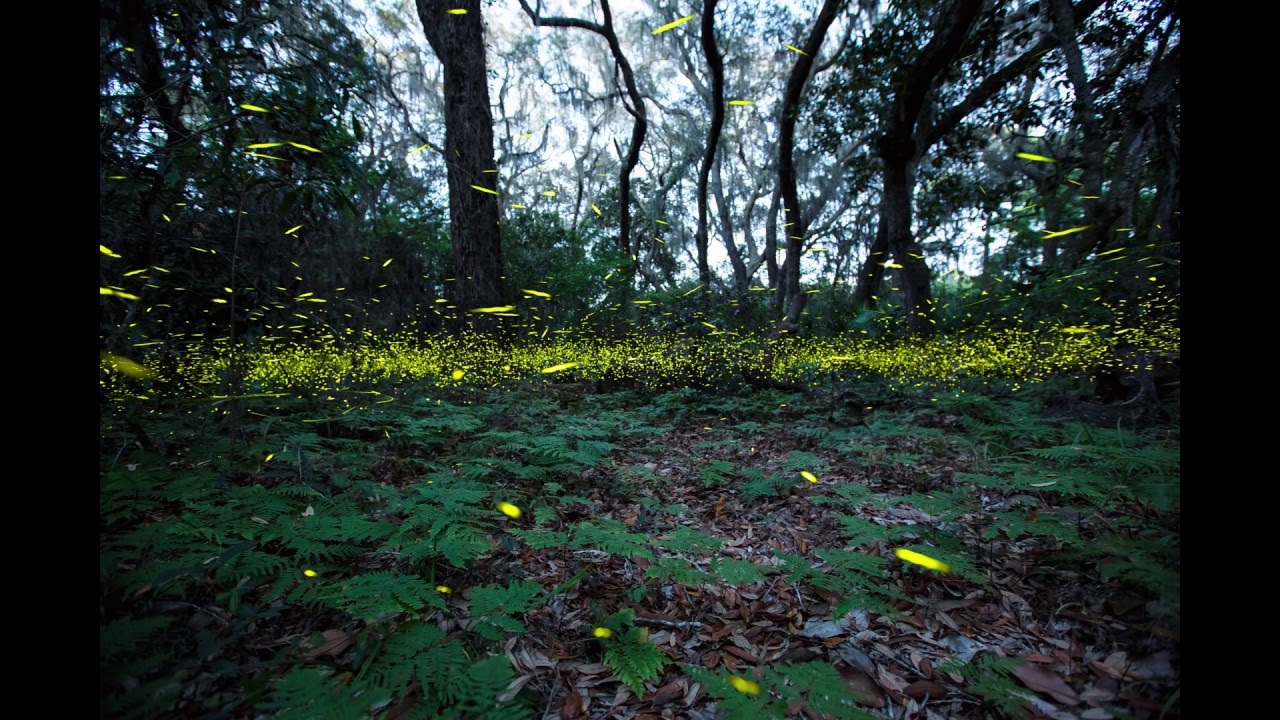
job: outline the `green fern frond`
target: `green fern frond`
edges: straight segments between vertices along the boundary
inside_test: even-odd
[[[712,562],[712,573],[716,575],[731,585],[735,586],[754,583],[763,581],[766,577],[762,568],[748,561],[734,558],[717,557]]]
[[[714,538],[685,526],[679,526],[664,538],[658,541],[658,545],[674,553],[686,553],[695,552],[701,554],[713,553],[719,550],[724,542],[722,538]]]
[[[100,627],[100,661],[104,663],[114,660],[144,643],[151,637],[171,624],[175,618],[161,615],[137,619],[122,619]]]
[[[511,530],[512,534],[522,539],[533,549],[542,550],[563,546],[568,540],[568,533],[537,528],[531,529],[522,529],[518,528]]]
[[[378,689],[363,691],[337,681],[331,668],[295,668],[275,683],[271,692],[261,705],[262,709],[274,712],[271,716],[277,720],[363,720],[371,709],[390,700],[390,692]]]
[[[1077,546],[1081,545],[1081,539],[1075,526],[1065,523],[1052,514],[1030,514],[1022,512],[998,513],[993,515],[991,524],[986,527],[983,533],[984,539],[992,539],[1002,532],[1011,540],[1016,540],[1025,534],[1035,537],[1052,537],[1068,545]]]
[[[598,549],[610,555],[619,555],[625,557],[643,557],[653,562],[654,556],[646,546],[648,539],[647,535],[629,532],[621,522],[607,518],[603,518],[593,521],[582,521],[575,525],[572,546],[584,549]]]
[[[782,463],[784,471],[794,474],[804,470],[819,474],[830,470],[830,465],[813,453],[805,451],[790,451]]]
[[[644,695],[644,684],[658,677],[663,669],[670,661],[669,657],[647,639],[643,628],[633,627],[624,635],[606,641],[604,661],[614,672],[633,692],[638,699]]]
[[[353,618],[358,620],[375,621],[401,612],[416,613],[428,606],[443,610],[447,607],[435,587],[418,577],[403,575],[388,571],[365,574],[343,581],[320,596],[330,606],[346,611]]]
[[[811,714],[836,720],[870,720],[877,716],[857,707],[858,698],[847,690],[847,686],[836,670],[827,663],[815,661],[801,664],[788,663],[737,674],[723,669],[717,672],[690,665],[682,666],[691,678],[705,687],[710,695],[717,699],[716,708],[724,714],[724,720],[753,720],[757,718],[773,718],[779,720],[789,717],[791,708],[807,708]],[[741,685],[734,685],[735,677]]]
[[[895,540],[910,532],[911,528],[904,526],[887,526],[878,524],[860,516],[840,514],[834,518],[847,545],[853,547],[862,547]]]
[[[712,581],[712,577],[706,573],[690,565],[688,561],[679,558],[665,557],[659,559],[646,570],[645,577],[657,580],[671,580],[677,583],[688,585],[698,585]]]
[[[470,611],[471,615],[470,629],[491,640],[503,640],[512,634],[524,632],[526,628],[522,622],[513,617],[524,613],[536,605],[535,601],[542,592],[542,588],[539,584],[525,580],[516,580],[505,587],[490,585],[477,587],[472,591]]]
[[[1014,658],[983,655],[974,662],[967,663],[953,657],[942,662],[937,669],[942,672],[961,675],[970,685],[969,689],[997,707],[1007,716],[1016,717],[1026,711],[1028,703],[1025,697],[1026,689],[1013,681],[1013,671],[1024,661]]]
[[[729,475],[734,472],[735,467],[733,463],[727,461],[716,459],[711,459],[707,466],[699,469],[699,478],[704,485],[710,485],[723,483],[727,481]]]
[[[779,689],[783,698],[792,702],[803,701],[808,708],[818,715],[836,720],[869,720],[877,716],[857,708],[857,699],[838,672],[830,664],[822,662],[810,662],[799,664],[786,663],[771,668],[788,681]]]

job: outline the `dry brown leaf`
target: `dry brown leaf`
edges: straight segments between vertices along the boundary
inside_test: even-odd
[[[677,679],[664,685],[656,690],[651,700],[652,704],[656,706],[664,705],[683,697],[685,693],[685,688],[681,679]]]
[[[1126,652],[1121,650],[1112,653],[1103,660],[1089,663],[1090,668],[1094,669],[1099,675],[1105,676],[1114,679],[1118,679],[1122,677],[1126,671],[1129,664]]]
[[[572,691],[565,698],[561,706],[561,720],[575,720],[585,714],[587,710],[587,703],[581,694],[576,691]]]
[[[847,687],[858,703],[878,709],[883,708],[887,702],[883,691],[873,678],[861,670],[848,667],[837,668]]]
[[[905,695],[919,701],[927,697],[931,700],[937,700],[943,697],[947,694],[947,688],[935,680],[922,679],[913,682],[905,686],[901,691]]]
[[[1079,693],[1079,697],[1085,702],[1091,705],[1098,705],[1110,702],[1116,698],[1116,694],[1109,690],[1096,686],[1092,686]]]
[[[353,644],[351,637],[341,629],[334,628],[326,630],[321,633],[324,639],[320,645],[316,646],[312,644],[308,638],[303,638],[299,645],[305,649],[303,656],[312,659],[326,655],[337,657]]]
[[[1080,703],[1078,695],[1055,673],[1042,666],[1027,663],[1023,663],[1014,669],[1013,674],[1029,688],[1038,692],[1043,693],[1066,705],[1075,705]]]
[[[739,647],[731,646],[724,646],[723,651],[738,657],[750,663],[758,663],[762,662],[759,657],[752,653]]]
[[[527,674],[517,678],[511,682],[506,690],[497,698],[499,702],[507,702],[513,699],[526,684],[535,677],[533,674]]]
[[[881,687],[900,693],[906,688],[908,684],[905,679],[893,673],[889,672],[880,666],[877,670],[877,678]]]

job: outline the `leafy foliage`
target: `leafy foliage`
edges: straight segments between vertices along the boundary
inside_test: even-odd
[[[837,671],[829,664],[822,662],[810,662],[798,664],[786,663],[758,669],[756,673],[743,678],[760,686],[757,695],[738,689],[730,680],[736,675],[726,670],[712,672],[700,667],[689,665],[684,669],[694,680],[702,684],[716,701],[726,720],[747,720],[751,718],[785,718],[791,716],[790,707],[805,707],[821,716],[846,720],[868,720],[877,716],[859,708]]]
[[[634,626],[634,611],[629,608],[613,614],[601,621],[601,626],[612,630],[612,637],[602,640],[605,644],[604,661],[638,697],[644,696],[644,684],[658,677],[670,659],[649,640],[647,629]]]
[[[582,521],[574,527],[573,542],[574,546],[584,548],[597,548],[610,555],[621,555],[627,557],[640,557],[653,561],[654,557],[651,551],[646,547],[648,540],[646,535],[629,532],[621,522],[607,518],[601,518],[594,521]]]
[[[517,580],[504,587],[488,585],[475,588],[471,600],[471,615],[472,619],[470,629],[492,640],[500,640],[511,634],[525,631],[525,625],[515,617],[533,608],[542,588],[536,583],[525,580]]]
[[[859,607],[883,623],[917,597],[911,585],[936,581],[989,593],[987,559],[1014,547],[1036,561],[1032,573],[1066,569],[1105,587],[1156,595],[1147,613],[1178,628],[1179,544],[1160,508],[1177,508],[1136,496],[1135,487],[1176,498],[1178,465],[1168,437],[1074,427],[1027,415],[1023,444],[1007,457],[976,458],[968,471],[925,480],[920,468],[952,460],[962,428],[906,435],[903,419],[879,421],[889,435],[858,426],[832,446],[755,460],[731,443],[704,450],[728,474],[702,489],[693,463],[670,462],[671,473],[647,471],[641,461],[678,452],[652,441],[643,417],[654,408],[631,396],[593,397],[610,423],[569,413],[552,421],[536,400],[525,407],[496,392],[482,405],[450,404],[450,411],[469,420],[412,422],[441,405],[409,399],[350,412],[359,422],[308,423],[325,401],[296,399],[282,411],[263,398],[240,426],[252,442],[225,443],[202,417],[161,413],[148,420],[151,432],[191,443],[191,456],[128,445],[116,462],[105,456],[101,491],[102,681],[105,709],[115,716],[150,717],[188,706],[182,678],[201,671],[245,712],[284,717],[361,717],[400,703],[414,717],[520,717],[546,702],[512,690],[516,673],[502,647],[543,642],[566,607],[600,602],[616,632],[599,640],[600,657],[639,698],[672,661],[623,605],[671,598],[736,597],[818,596],[838,618]],[[853,700],[817,667],[780,665],[735,673],[762,685],[759,697],[738,691],[721,669],[705,685],[729,716],[784,716],[789,704],[831,717],[858,717]],[[810,546],[786,547],[788,535],[768,528],[773,557],[719,534],[732,525],[695,494],[725,501],[725,512],[752,512],[742,490],[754,479],[763,491],[753,503],[799,487],[796,495],[770,510],[805,515]],[[296,639],[340,630],[350,646],[325,656],[294,642],[267,663],[240,641],[253,628],[282,627],[296,617],[313,624]],[[996,668],[965,680],[1000,714],[1018,706],[1020,689]],[[758,412],[765,428],[782,429],[786,419],[763,422],[784,398],[724,398],[716,412]],[[894,561],[892,548],[912,549],[951,565],[948,575]],[[565,593],[583,578],[609,577],[628,571],[636,593],[604,592],[589,580],[578,593]],[[110,417],[104,425],[104,453],[114,454],[130,431]],[[556,588],[531,580],[523,557],[563,579]],[[810,485],[790,474],[795,468],[854,479]],[[516,502],[526,514],[514,519],[493,509],[497,500]],[[619,468],[636,468],[634,486],[607,480]],[[871,448],[855,458],[842,451],[856,442]],[[197,632],[184,612],[211,619]],[[505,400],[506,426],[489,423]],[[914,417],[941,424],[947,418],[918,413]],[[701,397],[679,395],[679,401],[697,406]]]
[[[401,613],[416,613],[427,607],[446,608],[436,588],[420,578],[385,571],[365,574],[350,579],[334,587],[332,591],[322,595],[323,600],[346,612],[355,619],[370,621],[382,620]]]
[[[950,658],[939,665],[939,671],[960,674],[971,686],[971,690],[982,697],[1006,715],[1015,716],[1026,709],[1028,704],[1025,698],[1026,691],[1012,679],[1012,672],[1022,661],[1016,659],[984,655],[972,663],[966,663],[955,658]]]

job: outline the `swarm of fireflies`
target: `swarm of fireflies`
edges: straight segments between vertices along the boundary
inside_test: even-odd
[[[109,368],[114,371],[135,379],[148,379],[154,376],[152,371],[137,363],[127,358],[122,357],[103,351],[101,354],[101,361],[104,366]]]

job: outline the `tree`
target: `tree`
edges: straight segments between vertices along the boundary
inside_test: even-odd
[[[493,143],[493,124],[488,93],[483,27],[479,0],[418,0],[417,7],[426,37],[444,69],[445,117],[446,132],[444,154],[448,175],[451,232],[456,258],[454,301],[463,315],[477,308],[501,306],[507,302],[497,198],[495,170]],[[496,319],[486,314],[481,320],[470,320],[476,329],[491,332],[497,329]]]
[[[784,209],[787,253],[780,288],[785,314],[782,324],[784,329],[795,327],[807,296],[800,291],[800,259],[806,228],[805,218],[801,210],[796,178],[795,162],[793,157],[796,120],[803,90],[811,74],[814,58],[818,53],[827,31],[844,4],[843,0],[825,0],[816,22],[788,78],[779,124],[779,181]]]
[[[939,13],[939,21],[929,42],[895,81],[893,94],[884,112],[882,129],[876,148],[882,164],[882,191],[879,222],[875,238],[860,275],[854,299],[860,307],[874,307],[874,299],[886,268],[891,264],[900,270],[900,282],[905,296],[908,325],[914,334],[929,335],[933,330],[930,272],[923,252],[912,232],[914,180],[919,164],[931,147],[954,129],[968,115],[988,101],[1011,80],[1028,72],[1046,51],[1055,48],[1059,39],[1048,33],[998,70],[987,75],[960,100],[946,109],[936,107],[940,93],[938,87],[970,37],[984,4],[981,0],[955,0]],[[1086,0],[1072,11],[1078,22],[1097,9],[1103,0]]]
[[[696,236],[697,252],[697,266],[700,283],[710,285],[710,272],[708,264],[708,235],[707,224],[708,185],[721,135],[724,121],[724,68],[723,59],[716,42],[714,24],[716,0],[704,0],[701,27],[701,42],[711,80],[710,96],[711,114],[707,142],[699,174],[697,191],[698,215]],[[726,244],[732,246],[732,237],[726,237]]]
[[[541,15],[541,2],[536,10],[528,4],[527,0],[520,0],[521,7],[537,27],[574,27],[596,33],[605,39],[626,89],[626,96],[630,104],[625,106],[634,119],[629,146],[619,172],[619,210],[620,224],[617,248],[625,255],[634,256],[631,241],[631,175],[639,161],[640,153],[648,128],[648,123],[644,100],[639,91],[631,65],[622,50],[614,25],[609,0],[600,0],[603,22],[597,23],[577,18],[561,17],[549,17]],[[630,265],[630,276],[634,278],[638,263],[633,259]]]

